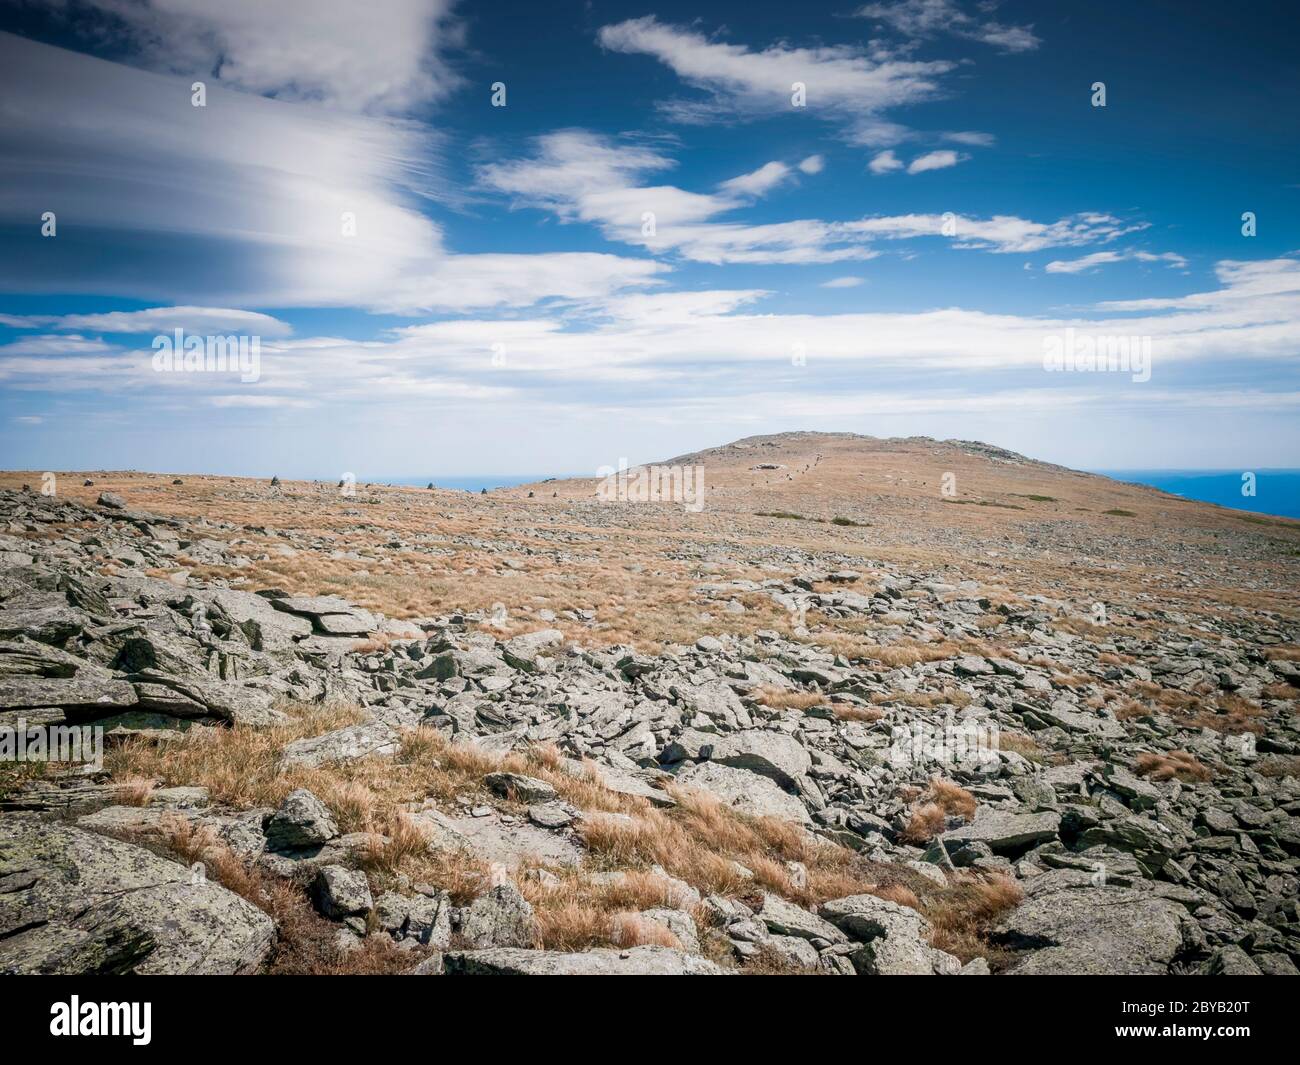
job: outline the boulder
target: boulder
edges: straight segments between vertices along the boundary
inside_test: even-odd
[[[265,831],[268,847],[280,850],[291,850],[322,845],[339,835],[339,830],[328,808],[309,790],[300,787],[289,794],[278,809],[266,822]]]
[[[477,899],[462,911],[459,932],[465,942],[474,948],[507,947],[532,947],[537,941],[539,931],[531,906],[513,884],[506,882],[494,887]]]
[[[497,795],[511,798],[522,803],[546,803],[557,799],[557,793],[554,787],[546,781],[521,774],[506,772],[495,772],[487,775],[484,779],[486,786]]]
[[[965,843],[984,842],[996,853],[1016,853],[1040,843],[1055,839],[1058,834],[1061,815],[1053,811],[1028,812],[1004,810],[996,807],[980,806],[973,822],[944,832],[940,838],[950,850]]]
[[[319,869],[312,884],[312,894],[319,910],[327,918],[336,919],[367,914],[373,908],[374,903],[366,876],[363,872],[336,865],[327,865]]]
[[[539,660],[545,652],[550,651],[562,645],[564,640],[563,633],[555,629],[544,629],[512,638],[503,645],[503,653],[506,662],[515,668],[527,672],[537,672],[540,668]]]

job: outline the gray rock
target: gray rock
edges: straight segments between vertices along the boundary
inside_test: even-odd
[[[773,934],[793,937],[814,941],[822,941],[826,945],[845,942],[848,936],[832,923],[773,894],[769,893],[764,895],[762,906],[756,915]]]
[[[996,938],[1010,947],[1033,951],[1008,971],[1020,975],[1067,974],[1101,974],[1140,975],[1165,973],[1184,944],[1189,919],[1181,906],[1137,888],[1095,887],[1089,874],[1067,870],[1056,870],[1025,881],[1025,900],[995,929]]]
[[[489,773],[483,781],[491,791],[503,797],[509,797],[524,803],[546,803],[557,799],[557,793],[554,787],[546,781],[521,774],[506,772]]]
[[[515,886],[507,882],[491,888],[462,911],[459,932],[464,941],[474,948],[509,947],[530,947],[536,944],[538,937],[538,926],[531,906]]]
[[[363,872],[336,865],[326,865],[318,870],[312,885],[312,895],[321,913],[330,919],[342,919],[346,917],[364,915],[372,909],[374,904],[366,876]]]
[[[328,808],[313,794],[307,789],[299,788],[289,794],[276,812],[266,821],[265,832],[268,845],[274,849],[289,850],[322,845],[340,834],[339,830]]]
[[[23,814],[8,814],[0,818],[0,946],[0,972],[42,974],[245,974],[258,970],[274,940],[274,924],[267,915],[222,886],[142,848],[62,823]]]
[[[807,749],[795,739],[782,733],[755,729],[730,734],[720,738],[713,744],[709,757],[711,761],[736,768],[749,770],[770,778],[784,787],[793,787],[806,776],[811,768],[811,757]]]
[[[941,838],[950,851],[963,843],[984,842],[996,853],[1016,852],[1057,837],[1061,816],[1052,810],[1033,813],[1014,812],[987,806],[979,806],[973,823],[942,832]]]
[[[810,823],[811,817],[801,800],[783,791],[770,779],[749,771],[712,763],[704,763],[688,768],[677,775],[679,785],[703,790],[739,812],[756,817],[769,816],[804,824]]]
[[[662,926],[675,936],[685,950],[692,953],[698,953],[700,949],[698,929],[692,916],[686,910],[667,908],[654,908],[640,911],[641,917]]]
[[[296,765],[316,767],[326,764],[351,761],[371,756],[392,756],[400,747],[400,741],[396,731],[384,722],[375,722],[349,726],[318,736],[294,741],[283,747],[280,764],[285,767]]]
[[[929,922],[917,911],[871,895],[856,895],[828,901],[819,908],[821,916],[864,945],[851,957],[857,972],[866,975],[926,975],[957,972],[961,965],[955,958],[930,946],[927,940],[932,930]]]
[[[552,650],[562,645],[564,640],[563,633],[555,629],[544,629],[515,637],[506,642],[502,648],[505,660],[510,665],[517,669],[527,672],[537,672],[540,668],[539,660],[544,652]]]

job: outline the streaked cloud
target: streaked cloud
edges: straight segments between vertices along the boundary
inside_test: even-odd
[[[1009,25],[986,16],[998,5],[987,3],[978,4],[979,15],[970,14],[955,0],[887,0],[868,4],[856,11],[857,16],[876,20],[910,38],[923,39],[946,35],[982,42],[1007,52],[1023,52],[1036,49],[1042,43],[1030,26]]]
[[[443,99],[462,82],[445,59],[444,48],[461,44],[463,28],[453,15],[454,0],[368,0],[362,9],[352,0],[316,0],[279,3],[253,0],[51,0],[66,11],[73,27],[81,26],[92,44],[108,40],[154,70],[214,81],[224,87],[285,100],[309,101],[337,110],[365,113],[402,114],[422,103]]]

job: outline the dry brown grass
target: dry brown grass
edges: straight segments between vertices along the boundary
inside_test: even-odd
[[[1048,753],[1031,737],[1016,733],[998,732],[998,744],[1000,749],[1016,753],[1033,762],[1041,762],[1045,760]]]
[[[919,845],[927,843],[944,829],[946,817],[943,809],[938,803],[930,802],[919,805],[912,810],[908,822],[899,834],[899,839],[904,842]]]
[[[1002,915],[1019,904],[1024,894],[1013,879],[999,874],[980,876],[965,874],[952,882],[947,890],[926,904],[923,911],[934,927],[931,944],[964,960],[984,955],[995,968],[1006,960],[1006,954],[989,944],[988,935]]]
[[[616,946],[627,947],[649,945],[683,949],[683,945],[676,935],[663,925],[647,918],[636,912],[624,911],[610,917],[610,929],[609,938]]]
[[[1127,721],[1134,720],[1153,713],[1152,709],[1138,700],[1123,697],[1108,704],[1116,719],[1120,721]]]
[[[901,884],[891,884],[883,887],[874,892],[880,898],[920,911],[922,908],[922,904],[917,895],[911,888]]]
[[[147,806],[153,793],[156,789],[156,780],[142,778],[124,779],[115,785],[117,789],[116,800],[119,805],[140,807]]]
[[[1267,718],[1271,717],[1271,712],[1258,704],[1235,694],[1225,694],[1219,696],[1214,705],[1208,706],[1197,704],[1197,712],[1191,715],[1192,724],[1202,727],[1209,727],[1223,733],[1238,734],[1249,732],[1261,735],[1267,731]]]
[[[881,720],[886,716],[883,711],[874,707],[865,707],[849,703],[836,701],[832,705],[832,711],[837,720],[871,723]]]
[[[1163,754],[1146,752],[1138,756],[1135,765],[1135,772],[1140,776],[1145,776],[1156,781],[1164,781],[1175,779],[1185,782],[1204,782],[1213,778],[1214,773],[1187,751],[1176,750]]]
[[[789,690],[768,686],[761,686],[754,694],[757,701],[766,706],[779,709],[794,709],[803,710],[811,707],[826,704],[827,698],[822,693],[797,690]]]
[[[1300,778],[1300,757],[1294,756],[1275,756],[1262,759],[1256,764],[1255,771],[1262,776],[1273,778],[1291,777]]]
[[[954,782],[936,776],[918,798],[912,788],[902,790],[905,801],[917,800],[899,837],[903,842],[919,845],[927,843],[943,830],[948,816],[957,816],[969,822],[974,817],[977,806],[975,798]]]
[[[977,806],[974,796],[954,782],[936,777],[930,782],[929,795],[933,801],[939,804],[946,814],[962,817],[968,821],[974,818]]]
[[[521,881],[521,889],[533,908],[539,924],[541,944],[547,949],[580,950],[595,946],[617,944],[618,926],[614,923],[623,915],[653,908],[680,908],[681,901],[666,880],[645,870],[631,871],[609,881],[589,877],[581,870],[565,870],[558,874],[556,884],[525,876]],[[625,928],[622,934],[631,934]]]
[[[800,826],[772,818],[749,818],[734,811],[702,792],[678,788],[670,790],[679,805],[667,811],[650,808],[627,822],[612,818],[590,818],[579,828],[596,864],[610,869],[647,869],[655,863],[702,892],[736,896],[762,887],[804,905],[815,905],[827,899],[869,890],[874,883],[862,873],[852,851],[818,840]],[[808,869],[807,884],[801,887],[795,886],[785,862],[802,862]],[[737,863],[754,873],[751,881],[735,867]]]

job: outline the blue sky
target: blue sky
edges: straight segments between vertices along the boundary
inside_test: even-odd
[[[258,0],[0,0],[0,444],[7,469],[121,468],[359,478],[492,473],[593,473],[598,466],[659,458],[754,433],[806,429],[980,439],[1083,469],[1300,467],[1300,214],[1300,70],[1294,47],[1300,15],[1285,4],[888,2],[815,5],[566,3],[467,5],[435,0],[263,4]],[[184,334],[257,337],[257,380],[229,372],[159,372],[154,338]],[[1049,372],[1043,353],[1066,336],[1149,345],[1151,372]]]

